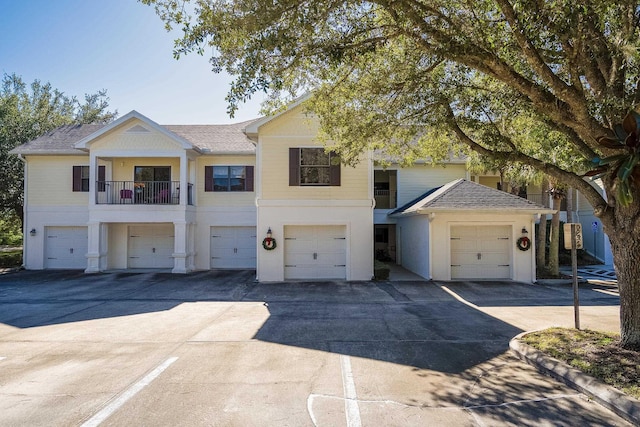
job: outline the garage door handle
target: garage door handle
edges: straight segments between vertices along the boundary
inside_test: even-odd
[[[152,248],[152,253],[155,253],[156,252],[156,248]]]
[[[477,254],[477,259],[480,260],[482,259],[482,254],[480,253]]]
[[[72,254],[73,254],[74,249],[72,248],[69,249],[71,255]]]
[[[313,259],[316,260],[317,260],[317,253],[314,253],[313,255]]]

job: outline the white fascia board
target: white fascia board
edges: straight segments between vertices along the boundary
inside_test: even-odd
[[[184,149],[189,150],[200,151],[197,147],[185,139],[172,132],[133,109],[132,111],[84,138],[77,142],[75,145],[76,149],[88,150],[90,145],[94,140],[133,119],[138,119],[150,127],[175,141]]]
[[[543,208],[541,209],[509,209],[489,208],[483,209],[463,208],[459,209],[445,208],[427,208],[425,209],[419,209],[415,212],[419,214],[427,215],[431,213],[459,213],[463,212],[481,214],[506,214],[510,215],[519,214],[552,214],[556,212],[555,210]]]

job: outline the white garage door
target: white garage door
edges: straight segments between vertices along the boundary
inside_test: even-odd
[[[128,253],[128,267],[133,269],[138,268],[174,268],[173,254],[174,246],[174,228],[173,224],[161,224],[157,225],[129,226]]]
[[[211,268],[230,269],[256,269],[256,227],[248,226],[242,226],[230,227],[211,227]]]
[[[511,279],[511,268],[510,264],[512,247],[511,242],[511,226],[451,226],[451,279]]]
[[[87,260],[86,255],[88,251],[88,231],[87,227],[46,227],[45,256],[45,268],[50,269],[83,269],[87,267]]]
[[[285,266],[284,279],[346,279],[346,226],[285,226],[285,256],[284,260]]]

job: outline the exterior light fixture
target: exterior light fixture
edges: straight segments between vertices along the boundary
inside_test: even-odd
[[[33,236],[37,235],[36,234],[36,229],[34,228],[33,227],[30,231],[30,235]]]
[[[522,234],[528,234],[528,232],[526,228],[527,227],[523,227],[521,231]]]

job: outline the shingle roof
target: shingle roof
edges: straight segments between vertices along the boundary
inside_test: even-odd
[[[390,215],[422,212],[463,210],[474,211],[510,211],[551,212],[553,211],[524,198],[463,179],[459,179],[437,188],[430,190],[411,202],[393,211]]]
[[[255,146],[243,132],[244,128],[256,120],[251,120],[234,124],[224,125],[167,125],[162,127],[191,143],[196,147],[206,153],[223,154],[255,154]],[[79,141],[102,129],[105,125],[97,125],[86,124],[82,125],[67,125],[58,128],[11,150],[12,154],[71,154],[86,155],[86,152],[75,148],[75,144]]]
[[[255,153],[255,146],[243,131],[245,127],[256,120],[252,120],[239,123],[224,125],[168,125],[163,127],[180,136],[190,142],[203,151],[217,154],[234,153],[244,153],[251,154]]]
[[[86,155],[86,153],[74,148],[74,143],[106,126],[101,124],[86,124],[84,125],[76,124],[74,125],[65,125],[42,135],[34,140],[30,141],[11,150],[12,154],[54,154],[52,153]]]

